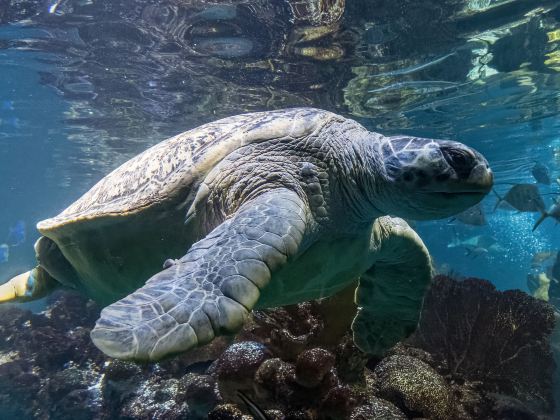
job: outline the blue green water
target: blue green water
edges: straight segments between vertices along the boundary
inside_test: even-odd
[[[402,133],[437,138],[453,138],[472,146],[486,156],[494,172],[497,191],[502,195],[515,183],[535,183],[530,170],[536,161],[548,166],[553,183],[538,186],[548,207],[560,189],[555,180],[560,176],[560,5],[549,1],[453,1],[439,2],[407,1],[398,6],[386,1],[350,2],[341,18],[323,25],[293,15],[288,0],[214,2],[53,0],[3,3],[0,13],[0,226],[0,240],[19,219],[27,223],[27,242],[11,249],[8,261],[0,263],[0,282],[34,265],[33,243],[38,237],[33,225],[59,212],[115,167],[137,153],[171,135],[218,118],[243,112],[304,105],[324,108],[358,120],[370,130],[388,134]],[[452,221],[418,222],[416,227],[439,267],[443,265],[462,276],[490,279],[499,289],[527,289],[527,276],[531,269],[531,259],[537,252],[560,250],[560,226],[550,217],[534,233],[530,230],[540,214],[493,210],[497,197],[491,193],[482,201],[488,224],[473,227]],[[451,241],[483,234],[494,237],[499,247],[475,258],[463,247],[449,248]],[[307,35],[312,27],[324,29],[324,36]],[[27,305],[40,311],[42,302]]]

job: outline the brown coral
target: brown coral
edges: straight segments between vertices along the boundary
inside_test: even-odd
[[[476,279],[456,281],[444,276],[437,276],[426,298],[417,332],[408,340],[408,344],[428,352],[434,359],[439,371],[457,383],[482,383],[482,389],[487,393],[497,393],[514,396],[536,412],[551,412],[553,408],[552,377],[555,367],[550,347],[549,338],[554,326],[554,313],[549,305],[517,290],[500,292],[488,281]]]

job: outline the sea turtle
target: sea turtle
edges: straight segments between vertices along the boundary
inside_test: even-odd
[[[105,304],[121,299],[104,308],[91,334],[94,343],[108,355],[122,359],[154,360],[210,342],[217,335],[238,331],[252,308],[277,306],[328,296],[344,289],[360,278],[356,293],[358,312],[352,324],[356,344],[367,353],[379,354],[414,329],[421,303],[432,273],[429,253],[416,233],[403,220],[389,215],[415,219],[442,219],[477,204],[490,190],[494,179],[485,158],[462,143],[404,136],[386,137],[369,131],[356,122],[326,111],[309,107],[237,115],[209,123],[161,142],[118,167],[56,217],[37,223],[41,236],[35,246],[39,265],[0,286],[0,301],[38,299],[58,284],[75,288]]]

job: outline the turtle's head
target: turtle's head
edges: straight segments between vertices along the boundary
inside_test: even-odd
[[[377,204],[379,209],[391,215],[419,220],[424,220],[444,218],[458,213],[478,203],[491,190],[493,183],[493,175],[485,158],[475,150],[459,142],[443,140],[437,141],[431,139],[401,136],[385,138],[381,143],[382,175],[386,181],[381,201]]]

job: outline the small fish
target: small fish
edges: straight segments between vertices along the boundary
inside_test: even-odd
[[[456,248],[472,246],[476,246],[477,244],[477,237],[467,238],[469,239],[461,240],[456,237],[446,246],[449,248]]]
[[[9,232],[6,241],[7,244],[12,247],[18,246],[24,243],[26,239],[26,225],[24,221],[18,220],[13,226],[9,228]]]
[[[488,249],[488,251],[489,249],[497,244],[497,239],[489,235],[481,235],[477,236],[476,246]]]
[[[6,244],[0,244],[0,263],[4,263],[8,261],[9,257],[9,246]]]
[[[498,200],[494,208],[494,211],[504,202],[508,204],[515,209],[521,212],[542,212],[546,208],[537,186],[534,184],[516,184],[502,197],[494,190],[493,190],[498,199]]]
[[[471,237],[464,240],[455,239],[446,246],[449,248],[465,247],[468,248],[475,247],[480,247],[484,248],[489,249],[495,245],[497,241],[494,237],[487,235],[478,235]]]
[[[424,69],[439,63],[443,61],[449,57],[457,54],[457,52],[453,52],[446,55],[425,63],[404,68],[405,69],[399,69],[392,71],[374,74],[367,77],[381,77],[401,75],[410,74]]]
[[[549,211],[541,210],[541,215],[533,227],[532,231],[535,231],[540,224],[548,217],[552,217],[553,218],[558,222],[560,222],[560,201],[556,201],[548,210]]]
[[[481,247],[465,247],[466,251],[465,255],[470,257],[471,255],[472,259],[479,257],[479,256],[488,254],[489,251],[485,248]]]
[[[536,181],[542,184],[549,185],[550,185],[551,182],[550,175],[548,168],[543,164],[539,162],[535,162],[535,164],[532,169],[531,172]]]
[[[534,255],[531,261],[531,265],[533,268],[541,266],[543,263],[552,258],[556,256],[557,252],[558,251],[542,251],[544,252],[539,252]]]
[[[246,405],[248,410],[253,417],[257,420],[270,420],[270,417],[264,413],[264,411],[245,394],[241,391],[237,390],[237,395]]]
[[[484,212],[482,207],[480,203],[479,203],[474,206],[469,208],[466,210],[454,216],[450,221],[456,220],[462,223],[470,225],[479,226],[486,224],[486,220]]]

